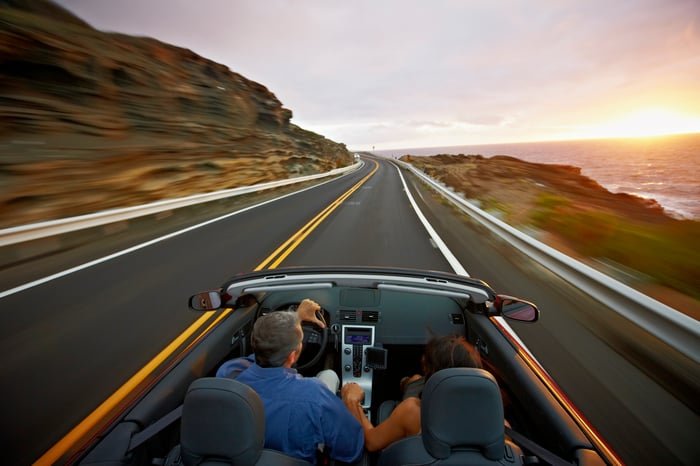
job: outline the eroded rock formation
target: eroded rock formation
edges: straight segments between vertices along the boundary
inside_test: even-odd
[[[346,147],[289,123],[293,114],[267,88],[191,51],[147,38],[100,32],[56,5],[43,0],[0,1],[0,228],[153,201],[325,171],[353,163]]]

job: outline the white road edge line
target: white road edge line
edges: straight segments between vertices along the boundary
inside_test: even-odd
[[[403,185],[406,195],[416,214],[428,233],[430,237],[453,269],[455,273],[468,277],[470,276],[464,267],[460,263],[454,255],[449,249],[422,213],[413,198],[406,183],[399,167],[394,164]]]
[[[470,276],[457,259],[447,247],[437,234],[419,209],[410,193],[402,175],[399,167],[394,164],[399,174],[408,198],[416,213],[440,251],[441,251],[456,273],[469,277]],[[494,317],[506,330],[517,343],[540,367],[544,372],[548,374],[546,370],[541,365],[538,360],[504,318],[500,316]]]
[[[224,215],[183,229],[148,241],[117,252],[74,267],[7,290],[0,292],[0,299],[26,290],[91,267],[130,253],[157,243],[180,235],[199,228],[239,214],[262,206],[275,201],[318,187],[335,180],[331,179],[314,186],[309,187],[272,199]]]

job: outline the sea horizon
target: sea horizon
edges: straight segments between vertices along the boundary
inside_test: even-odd
[[[355,150],[351,148],[347,149],[353,152],[384,153],[416,150],[437,150],[449,148],[472,147],[506,146],[513,145],[541,144],[552,143],[575,142],[604,141],[634,141],[636,140],[641,141],[655,139],[682,137],[686,136],[691,137],[700,136],[700,131],[695,132],[679,133],[650,136],[642,136],[598,137],[570,139],[559,139],[523,141],[477,143],[450,145],[403,147],[371,150]],[[463,154],[466,155],[480,155],[478,154]],[[500,155],[508,155],[506,154],[497,154]],[[440,155],[436,153],[432,155]]]
[[[536,163],[566,165],[579,167],[582,174],[596,181],[611,192],[622,192],[657,201],[671,217],[700,221],[700,179],[694,174],[700,164],[700,132],[639,138],[605,138],[493,144],[445,146],[376,150],[371,152],[381,156],[398,158],[404,155],[429,156],[441,154],[494,156],[505,155]]]

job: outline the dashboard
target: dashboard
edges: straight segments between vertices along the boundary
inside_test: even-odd
[[[372,398],[372,392],[373,370],[378,369],[385,369],[387,364],[387,351],[380,347],[376,347],[374,337],[376,327],[365,325],[342,325],[341,378],[342,383],[353,382],[357,383],[366,392],[362,408],[369,409]]]
[[[267,295],[263,303],[263,308],[272,309],[285,303],[298,302],[306,298],[312,299],[322,306],[329,328],[329,337],[340,358],[340,366],[336,368],[342,384],[354,382],[361,386],[365,392],[365,402],[362,407],[368,409],[372,398],[374,371],[386,369],[388,356],[385,346],[424,345],[433,336],[451,334],[465,334],[465,320],[462,307],[458,301],[448,296],[366,288],[325,287],[320,289],[309,288],[304,290],[284,291]]]

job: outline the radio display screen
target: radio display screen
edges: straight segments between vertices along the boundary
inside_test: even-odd
[[[370,345],[372,344],[371,340],[372,328],[354,328],[350,327],[345,329],[345,336],[344,343],[347,344]]]

